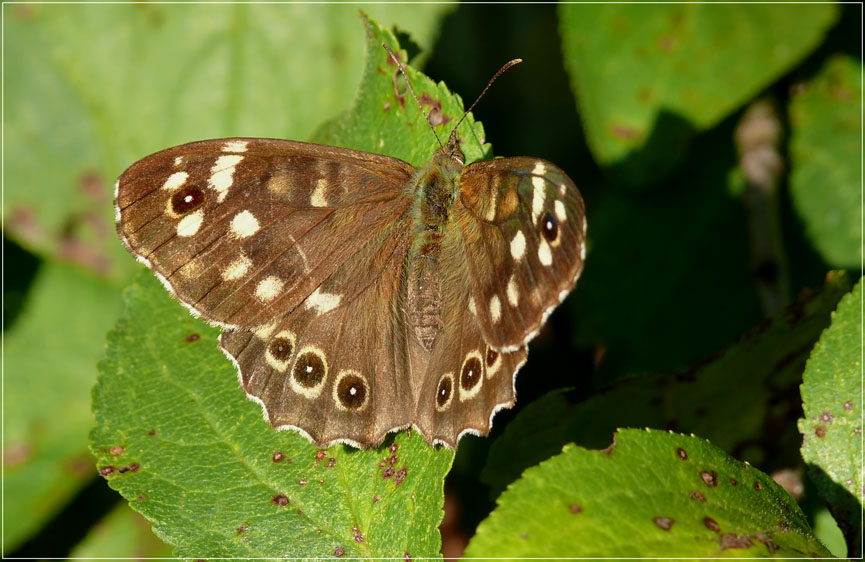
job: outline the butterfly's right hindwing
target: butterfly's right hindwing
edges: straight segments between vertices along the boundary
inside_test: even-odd
[[[177,299],[204,319],[224,327],[256,328],[300,306],[315,307],[329,298],[316,290],[346,260],[400,217],[411,203],[404,189],[414,169],[397,159],[343,149],[273,139],[224,139],[191,143],[156,153],[132,165],[118,180],[116,199],[118,233],[131,252],[156,272]],[[356,288],[348,282],[338,295],[349,299]]]

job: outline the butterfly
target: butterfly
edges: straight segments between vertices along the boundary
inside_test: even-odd
[[[237,367],[240,385],[275,429],[296,429],[320,447],[339,442],[362,448],[380,445],[388,433],[414,426],[432,446],[438,442],[454,449],[464,433],[488,434],[495,412],[515,404],[515,374],[527,359],[527,346],[553,309],[569,294],[584,266],[586,232],[585,207],[576,186],[560,168],[539,158],[511,157],[465,164],[456,125],[448,141],[420,168],[389,156],[289,140],[246,138],[204,140],[162,150],[133,164],[117,179],[115,200],[117,232],[128,250],[155,273],[171,294],[195,315],[222,329],[219,346]]]

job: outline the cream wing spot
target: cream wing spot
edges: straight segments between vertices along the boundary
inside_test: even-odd
[[[252,266],[252,262],[248,257],[241,253],[240,256],[230,263],[222,272],[222,278],[226,281],[234,281],[242,278],[246,276]]]
[[[490,298],[489,307],[490,315],[493,322],[496,323],[501,320],[501,303],[498,295],[494,295]]]
[[[537,222],[537,220],[543,210],[546,198],[545,181],[544,175],[546,171],[545,165],[541,162],[537,162],[532,171],[532,184],[533,188],[532,211],[533,222]]]
[[[554,212],[560,223],[564,223],[567,219],[567,214],[565,206],[563,202],[559,200],[554,201]]]
[[[510,249],[513,259],[518,262],[522,260],[525,256],[526,248],[526,238],[522,231],[517,231],[510,243]]]
[[[512,307],[517,307],[519,300],[519,293],[517,285],[515,280],[515,276],[512,274],[508,282],[506,290],[508,302]]]
[[[316,185],[316,187],[310,198],[310,205],[313,207],[326,207],[328,204],[325,195],[327,187],[327,182],[323,179],[318,179]]]
[[[182,165],[184,162],[184,157],[182,156],[176,156],[173,163],[174,167],[178,167]]]
[[[247,150],[248,141],[238,140],[233,140],[226,142],[222,149],[223,152],[246,152]]]
[[[284,282],[275,276],[268,276],[259,282],[255,290],[255,296],[260,300],[264,302],[272,301],[278,296],[284,285]]]
[[[189,173],[182,171],[176,172],[170,175],[162,186],[162,189],[173,191],[184,185],[187,180]]]
[[[203,223],[204,213],[202,209],[186,216],[177,223],[177,235],[183,237],[190,237],[195,235],[198,231]]]
[[[233,178],[237,164],[243,160],[243,156],[233,154],[220,156],[212,168],[208,184],[210,188],[214,189],[218,194],[217,201],[222,202],[225,198],[229,189],[233,183]]]
[[[250,211],[245,210],[240,212],[232,218],[230,225],[230,230],[233,235],[238,238],[246,238],[256,233],[260,227],[258,221]]]
[[[468,303],[468,307],[470,311],[473,315],[477,316],[477,310],[476,303],[474,299],[474,297],[469,297]]]
[[[538,258],[541,264],[545,266],[550,266],[552,263],[552,253],[551,248],[547,241],[542,239],[540,242],[538,249]]]
[[[306,298],[306,308],[315,310],[320,314],[328,312],[338,307],[341,301],[341,295],[323,292],[320,287]]]

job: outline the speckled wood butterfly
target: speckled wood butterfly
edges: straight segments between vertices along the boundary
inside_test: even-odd
[[[586,224],[583,202],[573,182],[555,165],[536,158],[514,157],[465,164],[456,125],[447,143],[421,168],[388,156],[288,140],[235,138],[195,142],[163,150],[135,163],[120,176],[116,188],[117,231],[130,252],[154,271],[173,296],[198,316],[222,328],[220,347],[236,364],[242,389],[263,407],[267,420],[277,429],[296,428],[321,447],[340,441],[359,447],[378,446],[389,432],[413,426],[430,442],[454,447],[464,433],[487,434],[496,411],[515,404],[514,375],[527,359],[527,344],[573,287],[584,265]]]

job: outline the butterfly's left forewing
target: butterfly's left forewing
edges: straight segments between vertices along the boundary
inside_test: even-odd
[[[412,203],[404,188],[414,169],[401,160],[350,150],[272,139],[224,139],[196,142],[161,151],[132,165],[118,180],[116,201],[118,233],[130,251],[157,273],[172,294],[195,313],[212,323],[231,328],[253,328],[272,322],[273,318],[301,306],[313,306],[307,299],[322,299],[316,291],[337,268],[362,248],[364,242],[391,227]],[[355,288],[348,284],[344,290],[350,293]]]
[[[585,257],[585,208],[577,188],[564,172],[549,162],[532,158],[516,157],[479,162],[468,165],[460,175],[460,196],[456,204],[457,219],[462,235],[466,263],[472,279],[472,292],[467,306],[478,320],[486,342],[498,351],[511,351],[521,348],[536,334],[553,308],[560,303],[573,287],[582,270]]]

